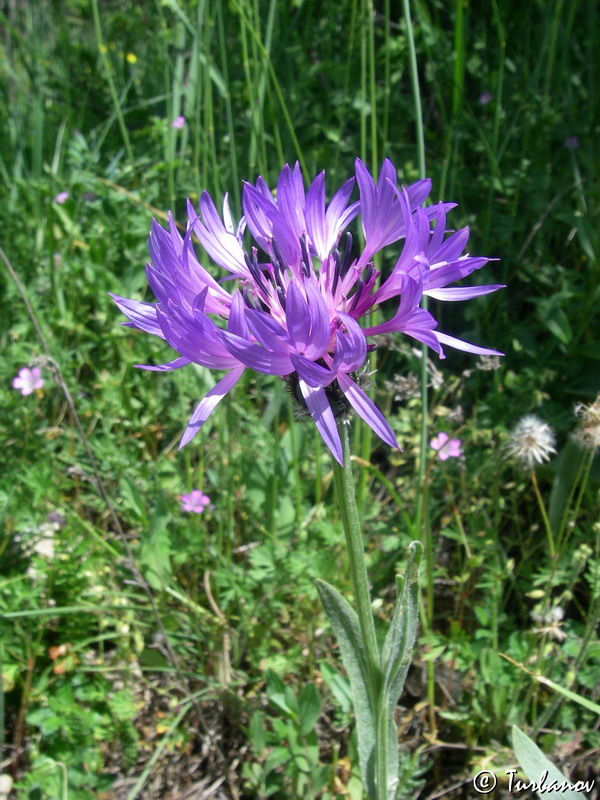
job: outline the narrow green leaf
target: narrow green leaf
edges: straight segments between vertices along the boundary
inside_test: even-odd
[[[382,654],[383,687],[379,702],[385,706],[380,709],[379,718],[388,728],[388,775],[393,798],[399,775],[399,762],[397,734],[394,718],[394,710],[402,691],[410,663],[419,621],[418,601],[419,567],[422,551],[422,545],[415,541],[409,547],[408,559],[403,579],[397,576],[397,598],[393,616],[385,639]]]
[[[544,800],[586,800],[585,795],[570,787],[577,785],[570,782],[546,757],[533,741],[515,726],[512,726],[512,741],[514,753],[529,781],[534,782],[538,786],[526,787],[534,790]],[[554,792],[550,787],[556,784]]]
[[[384,693],[388,698],[391,715],[402,691],[409,665],[418,627],[418,594],[419,566],[422,553],[422,545],[415,541],[409,547],[408,560],[403,578],[397,578],[397,598],[393,616],[384,644],[382,654],[382,667],[384,682]]]
[[[310,682],[302,691],[300,695],[299,702],[300,736],[306,736],[312,730],[318,718],[321,708],[321,703],[318,691],[314,684]]]
[[[339,644],[342,660],[350,681],[355,715],[360,768],[367,795],[371,797],[375,797],[374,762],[374,751],[376,736],[374,716],[369,697],[367,667],[357,614],[337,590],[325,581],[317,580],[316,585],[324,607]]]

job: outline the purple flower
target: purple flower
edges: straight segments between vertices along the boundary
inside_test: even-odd
[[[437,453],[439,459],[444,461],[450,457],[459,458],[462,454],[461,439],[449,439],[448,435],[444,432],[441,432],[430,441],[430,445]]]
[[[69,192],[65,191],[61,191],[63,192],[59,192],[53,199],[53,202],[63,205],[68,199],[70,197]]]
[[[483,92],[482,92],[479,97],[479,103],[482,105],[486,105],[490,103],[493,98],[492,94],[488,91],[487,90]]]
[[[563,142],[563,146],[568,149],[575,149],[579,147],[580,143],[578,137],[574,135],[565,138]]]
[[[182,502],[182,510],[186,512],[202,513],[205,507],[209,504],[210,500],[208,496],[195,489],[190,493],[181,495],[180,499]]]
[[[489,259],[462,254],[469,236],[467,227],[446,236],[446,214],[455,204],[444,203],[422,208],[432,186],[428,179],[398,189],[395,166],[386,158],[376,182],[360,159],[355,160],[359,200],[350,202],[356,179],[347,180],[326,204],[325,173],[319,173],[306,191],[299,165],[281,170],[275,198],[263,178],[243,186],[243,217],[235,227],[226,195],[221,217],[208,193],[201,194],[198,213],[188,201],[188,227],[182,238],[170,214],[168,231],[153,221],[148,242],[152,263],[147,265],[148,282],[158,301],[153,304],[112,295],[131,326],[165,339],[177,353],[176,359],[159,366],[137,366],[163,372],[193,363],[228,372],[198,404],[182,437],[180,448],[190,441],[247,368],[284,378],[294,396],[306,407],[333,456],[341,463],[342,449],[335,417],[350,407],[390,446],[399,447],[389,424],[359,384],[358,374],[373,346],[366,339],[381,333],[403,333],[429,346],[443,358],[443,345],[482,355],[498,354],[437,331],[437,320],[419,305],[424,294],[439,300],[460,301],[495,291],[500,285],[445,288],[485,265]],[[372,260],[373,254],[394,244],[398,258],[389,276],[382,282]],[[398,304],[385,321],[362,329],[358,321],[383,301],[393,300]],[[192,244],[192,235],[227,275],[218,282],[198,261]],[[355,254],[349,224],[359,216],[365,243],[362,252]],[[242,236],[247,228],[258,246],[245,249]],[[236,281],[231,294],[222,286],[225,281]]]
[[[20,369],[18,375],[12,380],[12,387],[19,390],[23,396],[31,394],[34,390],[42,388],[44,384],[44,381],[41,376],[41,371],[39,367],[34,367],[31,369],[25,367]]]
[[[172,120],[169,127],[180,130],[184,128],[186,123],[185,117],[180,115]]]

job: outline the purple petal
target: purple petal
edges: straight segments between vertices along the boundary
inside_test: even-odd
[[[299,353],[303,353],[308,346],[310,339],[310,325],[309,306],[298,285],[297,281],[292,280],[288,287],[286,295],[286,319],[288,332],[291,340],[294,346]]]
[[[262,346],[269,351],[288,353],[289,348],[288,336],[285,329],[275,320],[268,313],[251,309],[247,309],[245,313],[246,320],[251,332]]]
[[[138,301],[124,298],[109,292],[109,294],[120,310],[130,321],[131,325],[144,331],[164,339],[166,338],[157,320],[157,310],[158,304]]]
[[[301,379],[299,382],[300,389],[308,408],[312,418],[322,438],[332,454],[339,464],[343,466],[343,458],[342,447],[334,415],[331,408],[324,389],[320,388],[313,388],[309,386]]]
[[[326,302],[321,293],[315,281],[309,279],[304,282],[304,286],[308,302],[308,310],[310,325],[310,330],[308,344],[305,351],[305,356],[313,361],[321,357],[327,348],[330,337],[330,314]]]
[[[477,346],[462,340],[440,332],[434,331],[433,333],[437,340],[441,343],[459,350],[480,355],[493,355],[502,356],[505,354],[498,351]]]
[[[383,415],[362,389],[345,374],[340,372],[337,377],[338,382],[346,397],[357,413],[385,443],[394,448],[400,449],[393,432]]]
[[[188,215],[190,224],[202,245],[214,261],[225,269],[235,274],[249,278],[250,274],[245,264],[243,248],[234,233],[227,230],[219,215],[212,199],[207,192],[203,192],[199,203],[202,217],[201,221],[188,200]]]
[[[336,330],[336,345],[334,354],[333,365],[334,371],[341,370],[345,372],[352,372],[358,369],[365,361],[367,350],[367,345],[364,332],[353,318],[346,314],[338,311],[338,316],[343,324],[343,329]]]
[[[241,376],[245,368],[241,365],[233,369],[218,382],[205,396],[200,402],[194,411],[190,419],[180,442],[179,449],[183,448],[197,433],[218,404],[237,382]]]
[[[319,365],[300,355],[296,354],[291,354],[290,359],[299,377],[308,384],[312,388],[328,386],[336,377],[336,373]]]
[[[482,285],[470,287],[453,287],[428,290],[424,290],[423,294],[431,297],[437,300],[444,301],[460,301],[488,294],[505,287],[505,285]]]
[[[251,343],[235,335],[221,331],[221,337],[227,349],[234,357],[247,366],[257,371],[268,374],[281,375],[286,375],[294,371],[292,363],[287,354],[279,354],[269,351],[257,344]]]
[[[152,365],[141,365],[139,364],[133,365],[137,368],[149,371],[161,372],[174,370],[190,364],[190,360],[184,357],[180,357],[165,364],[156,366]]]
[[[246,307],[240,292],[237,290],[233,293],[227,328],[228,332],[246,339],[250,336],[248,325],[245,316]]]

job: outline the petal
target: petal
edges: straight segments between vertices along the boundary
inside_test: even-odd
[[[291,354],[290,359],[299,377],[311,387],[315,388],[328,386],[336,377],[336,373],[317,364],[300,355],[295,354]]]
[[[149,371],[154,371],[158,372],[169,371],[180,368],[189,364],[190,360],[184,357],[180,357],[162,365],[141,365],[139,364],[133,365],[137,368]]]
[[[304,398],[312,418],[322,438],[332,454],[339,464],[343,466],[343,460],[342,447],[334,415],[325,392],[323,388],[313,388],[306,384],[301,378],[299,382],[301,392]]]
[[[310,322],[310,329],[308,345],[305,352],[306,357],[313,360],[321,357],[328,347],[330,336],[330,312],[326,302],[318,287],[315,280],[308,279],[304,283],[304,287],[308,303],[308,311]]]
[[[304,353],[310,341],[310,323],[309,306],[298,285],[297,281],[292,280],[288,287],[286,295],[286,319],[288,332],[291,340],[294,346],[299,353]]]
[[[428,290],[424,290],[423,294],[431,297],[437,300],[444,301],[460,301],[488,294],[505,287],[505,285],[480,285],[471,287],[458,287],[444,288]]]
[[[248,339],[250,335],[248,325],[245,317],[246,307],[240,292],[237,289],[232,296],[232,300],[227,328],[228,332],[244,338]]]
[[[383,415],[361,388],[345,374],[340,372],[337,377],[338,382],[346,397],[357,413],[385,443],[394,448],[400,449],[393,432]]]
[[[200,402],[194,411],[190,419],[180,442],[179,449],[185,446],[196,434],[221,400],[237,382],[241,376],[245,368],[241,365],[233,369],[218,382],[205,396]]]
[[[345,372],[352,372],[358,369],[365,361],[367,350],[367,345],[364,332],[353,318],[343,312],[338,312],[338,316],[346,330],[338,329],[336,332],[336,344],[333,362],[333,370],[342,370]]]
[[[148,303],[124,298],[109,292],[109,294],[122,313],[129,319],[131,325],[144,331],[164,339],[165,337],[157,319],[157,303]]]
[[[307,191],[305,212],[307,232],[319,258],[322,260],[327,256],[327,228],[325,220],[325,173],[321,172],[315,178]]]
[[[294,371],[292,363],[288,355],[275,353],[232,334],[222,331],[221,337],[227,349],[234,357],[247,366],[259,372],[277,375],[286,375]]]
[[[288,335],[285,329],[267,313],[252,309],[248,309],[245,314],[249,329],[261,345],[269,351],[274,352],[282,352],[287,353],[289,349]]]
[[[480,355],[493,355],[502,356],[505,354],[499,351],[498,351],[477,346],[462,340],[437,331],[433,331],[433,334],[437,339],[441,343],[459,350]]]
[[[243,248],[233,232],[229,232],[221,220],[211,196],[207,192],[203,192],[199,203],[202,221],[198,216],[188,200],[188,215],[190,224],[202,245],[214,261],[225,269],[233,273],[249,277],[249,272],[245,264]]]

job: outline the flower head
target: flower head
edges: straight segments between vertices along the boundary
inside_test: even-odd
[[[462,454],[462,449],[461,440],[457,438],[453,439],[449,439],[448,435],[444,432],[440,432],[437,437],[431,438],[430,445],[437,453],[439,459],[444,461],[451,457],[459,458]]]
[[[600,393],[593,403],[588,405],[584,404],[579,404],[576,408],[576,414],[580,421],[580,424],[575,434],[576,438],[588,449],[593,450],[600,447]]]
[[[181,495],[180,499],[182,502],[182,510],[186,512],[201,513],[210,502],[209,497],[198,490],[194,489],[191,493]]]
[[[173,119],[170,125],[171,128],[180,130],[184,128],[186,123],[185,117],[180,115]]]
[[[490,259],[463,254],[469,235],[467,227],[447,234],[446,215],[454,204],[443,203],[423,208],[432,184],[427,179],[399,189],[394,165],[386,158],[376,181],[360,159],[356,160],[355,177],[345,182],[326,204],[325,173],[318,174],[306,191],[299,165],[284,167],[279,176],[275,197],[262,177],[243,185],[243,215],[236,227],[225,195],[221,217],[210,195],[201,193],[198,212],[188,201],[188,226],[182,237],[170,215],[168,231],[153,221],[149,241],[152,264],[147,266],[148,281],[158,303],[145,303],[112,295],[130,325],[167,340],[178,356],[165,365],[141,367],[158,371],[172,370],[192,363],[228,372],[198,404],[182,437],[181,447],[191,440],[226,393],[236,384],[246,368],[283,378],[306,407],[331,453],[341,464],[342,450],[336,420],[335,407],[349,406],[390,446],[399,447],[386,419],[357,382],[357,375],[373,345],[367,341],[378,334],[402,333],[427,345],[444,358],[443,345],[482,355],[498,353],[439,332],[433,315],[419,306],[424,295],[447,301],[465,300],[495,291],[500,285],[446,287],[485,265]],[[398,257],[389,275],[382,279],[372,260],[376,252],[393,245]],[[191,237],[196,236],[211,259],[227,273],[220,282],[198,261]],[[386,300],[395,302],[395,308],[382,323],[363,327],[358,322]],[[359,217],[365,246],[357,253],[349,225]],[[245,248],[243,237],[247,228],[256,245]],[[358,186],[359,200],[351,202],[355,182]],[[224,281],[235,281],[232,292],[225,290]]]
[[[68,191],[63,191],[56,194],[57,195],[53,198],[53,202],[63,205],[68,199],[70,195]]]
[[[493,98],[492,93],[487,90],[483,92],[482,92],[479,97],[479,103],[482,105],[486,105],[490,103]]]
[[[38,366],[31,369],[25,367],[20,369],[18,375],[12,380],[12,387],[19,390],[23,396],[31,394],[34,390],[42,388],[44,384],[44,381],[41,376],[41,370]]]
[[[544,422],[534,415],[527,415],[519,421],[510,436],[510,440],[507,448],[509,453],[513,456],[526,468],[533,469],[536,462],[540,464],[549,459],[551,454],[556,452],[554,445],[555,441],[554,433],[548,424]]]
[[[563,141],[563,146],[568,149],[577,149],[580,145],[579,138],[574,135],[566,137]]]

